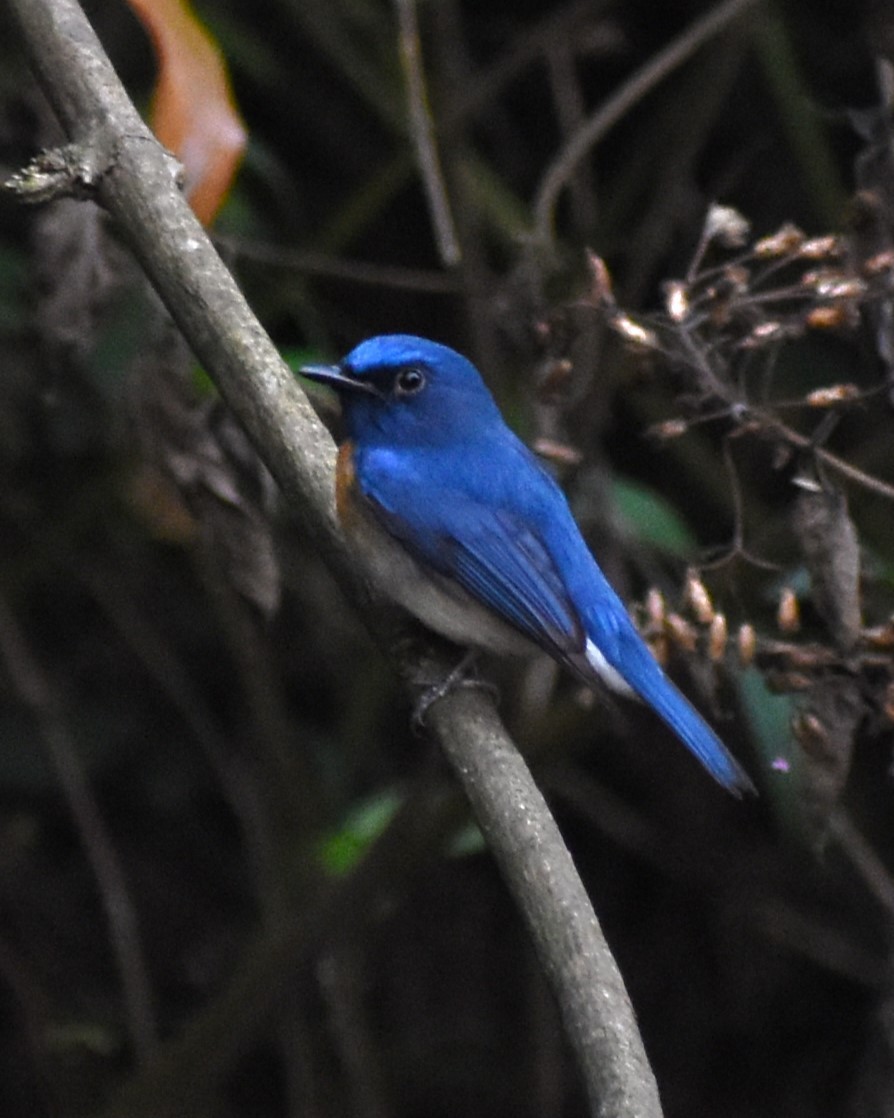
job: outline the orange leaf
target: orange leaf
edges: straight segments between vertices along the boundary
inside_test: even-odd
[[[244,151],[247,134],[236,107],[223,57],[207,30],[199,23],[186,0],[127,0],[149,33],[158,59],[159,73],[152,101],[151,124],[158,139],[177,156],[184,165],[186,178],[186,195],[197,217],[206,225],[210,223],[227,195]]]

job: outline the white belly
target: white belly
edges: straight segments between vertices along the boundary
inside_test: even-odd
[[[425,571],[375,520],[366,510],[351,510],[351,542],[375,586],[431,629],[457,644],[477,647],[501,654],[530,656],[537,652],[536,646],[478,602],[459,585],[434,572]]]

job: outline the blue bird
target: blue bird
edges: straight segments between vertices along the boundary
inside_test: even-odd
[[[336,366],[308,366],[301,370],[306,377],[333,387],[341,397],[347,436],[338,453],[337,511],[348,540],[378,586],[423,623],[454,642],[500,653],[530,654],[540,648],[591,686],[599,679],[618,692],[638,695],[668,724],[717,781],[736,795],[754,788],[748,776],[705,721],[666,677],[586,546],[561,489],[506,424],[474,365],[452,349],[419,337],[389,334],[362,342]]]

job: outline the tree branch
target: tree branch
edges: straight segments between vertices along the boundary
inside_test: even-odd
[[[135,111],[76,0],[11,0],[35,71],[73,146],[67,152],[72,191],[89,191],[115,219],[141,265],[193,349],[244,426],[285,495],[355,604],[365,602],[337,528],[333,498],[334,446],[299,387],[254,316],[176,187],[177,170],[170,156],[161,149]],[[499,722],[492,704],[482,694],[456,691],[433,707],[428,721],[466,789],[477,816],[530,927],[583,1071],[593,1113],[608,1118],[658,1118],[661,1105],[621,977],[561,837],[524,763]],[[446,673],[445,658],[432,647],[425,652],[425,672]],[[401,668],[407,678],[418,678],[419,664],[404,653]],[[165,1049],[163,1066],[177,1068],[177,1040]],[[372,621],[380,639],[387,643],[382,624]],[[368,621],[375,615],[368,602],[361,607]]]
[[[462,253],[452,217],[446,184],[441,168],[435,136],[435,129],[428,101],[415,0],[395,0],[399,29],[399,52],[406,86],[410,131],[418,167],[424,187],[441,262],[448,268],[460,263]]]
[[[608,131],[658,84],[681,65],[705,42],[722,31],[758,0],[724,0],[720,4],[709,9],[638,70],[572,134],[542,177],[534,203],[535,243],[544,246],[552,244],[554,237],[554,215],[559,196],[571,178],[581,160],[588,155]]]
[[[122,991],[130,1040],[138,1062],[148,1064],[153,1059],[158,1046],[152,994],[141,938],[138,917],[125,872],[93,793],[73,736],[69,730],[60,702],[27,643],[23,632],[4,597],[0,594],[0,662],[4,665],[19,699],[31,711],[62,790],[98,887],[104,909]]]

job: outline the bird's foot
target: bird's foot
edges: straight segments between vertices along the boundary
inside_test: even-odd
[[[490,693],[497,700],[499,692],[496,686],[473,675],[468,674],[474,667],[477,655],[476,650],[468,650],[458,664],[444,677],[424,690],[415,705],[412,716],[412,725],[415,732],[420,734],[424,729],[426,716],[432,705],[449,694],[453,690],[460,687],[469,687],[482,689]]]

